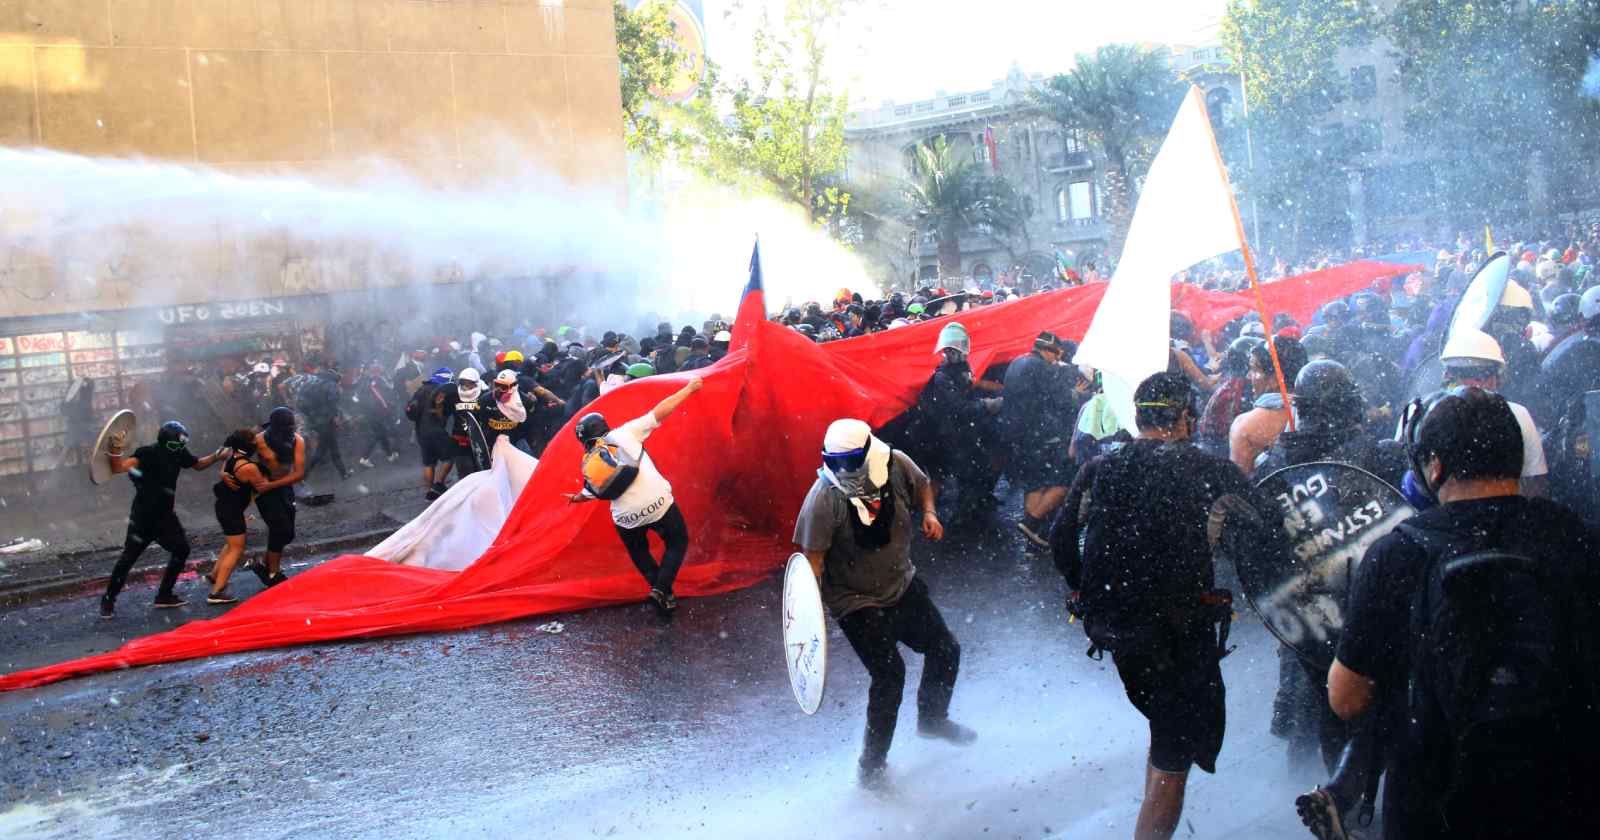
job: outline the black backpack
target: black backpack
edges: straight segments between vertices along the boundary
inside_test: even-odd
[[[1453,831],[1470,832],[1487,807],[1531,828],[1541,814],[1552,817],[1577,805],[1558,801],[1580,775],[1579,767],[1593,762],[1594,688],[1579,641],[1588,623],[1577,597],[1578,583],[1561,565],[1495,549],[1453,554],[1435,548],[1411,603],[1411,674],[1408,687],[1409,737],[1426,758],[1439,817]],[[1431,545],[1427,533],[1403,523],[1398,529],[1426,549]]]

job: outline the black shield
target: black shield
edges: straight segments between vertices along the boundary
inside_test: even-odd
[[[1398,490],[1371,473],[1351,465],[1334,462],[1312,462],[1280,469],[1257,482],[1263,498],[1271,502],[1266,527],[1278,530],[1228,542],[1251,546],[1237,552],[1237,572],[1247,600],[1271,632],[1283,643],[1320,668],[1330,665],[1344,624],[1349,592],[1356,568],[1371,545],[1415,512]]]
[[[483,428],[476,415],[469,413],[463,413],[463,424],[476,471],[488,470],[492,465],[492,458],[491,449]]]
[[[1600,445],[1600,391],[1588,391],[1584,396],[1585,421],[1588,455],[1588,472],[1591,482],[1591,487],[1600,487],[1600,454],[1596,454],[1595,448]]]

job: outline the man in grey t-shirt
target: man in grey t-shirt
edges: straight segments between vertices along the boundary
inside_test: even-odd
[[[902,643],[926,657],[918,696],[918,735],[964,745],[976,740],[975,732],[948,719],[948,709],[959,667],[960,649],[909,558],[914,522],[928,539],[941,539],[944,532],[935,512],[933,490],[926,476],[911,458],[879,441],[862,420],[841,419],[831,424],[824,439],[823,466],[798,515],[794,538],[818,575],[823,600],[871,677],[864,744],[859,766],[861,784],[875,788],[885,782],[886,757],[893,737],[905,680],[905,665],[897,646]]]

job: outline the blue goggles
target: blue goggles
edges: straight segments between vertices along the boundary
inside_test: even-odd
[[[834,474],[850,473],[861,469],[865,463],[867,454],[867,448],[863,447],[839,453],[830,453],[823,451],[822,456],[823,464]]]

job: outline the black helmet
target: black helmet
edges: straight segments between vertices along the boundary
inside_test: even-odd
[[[1521,428],[1507,401],[1496,393],[1472,386],[1460,386],[1412,401],[1402,416],[1402,437],[1417,480],[1434,496],[1439,488],[1429,485],[1424,467],[1431,458],[1438,458],[1443,467],[1440,482],[1452,479],[1515,478],[1520,476],[1523,460],[1523,445]]]
[[[1343,300],[1333,300],[1324,305],[1320,311],[1324,323],[1331,325],[1340,325],[1348,321],[1350,317],[1350,307]]]
[[[1234,339],[1228,346],[1223,356],[1221,370],[1225,375],[1238,377],[1247,374],[1249,367],[1249,355],[1253,348],[1263,343],[1262,339],[1247,336]]]
[[[1360,425],[1364,416],[1364,406],[1361,393],[1347,367],[1329,358],[1307,363],[1295,378],[1293,389],[1293,404],[1298,421],[1304,429],[1341,430]]]
[[[575,424],[575,433],[579,441],[586,447],[596,440],[605,436],[611,430],[603,415],[595,412],[584,414]]]
[[[1583,321],[1581,313],[1581,299],[1579,295],[1571,293],[1566,293],[1556,297],[1550,306],[1549,315],[1549,321],[1553,327],[1574,327]]]
[[[190,434],[188,429],[182,422],[175,420],[169,420],[161,425],[158,431],[157,442],[169,449],[175,450],[184,448],[189,440]]]
[[[1385,325],[1390,324],[1390,307],[1388,301],[1376,294],[1368,293],[1359,298],[1359,313],[1363,322]]]

